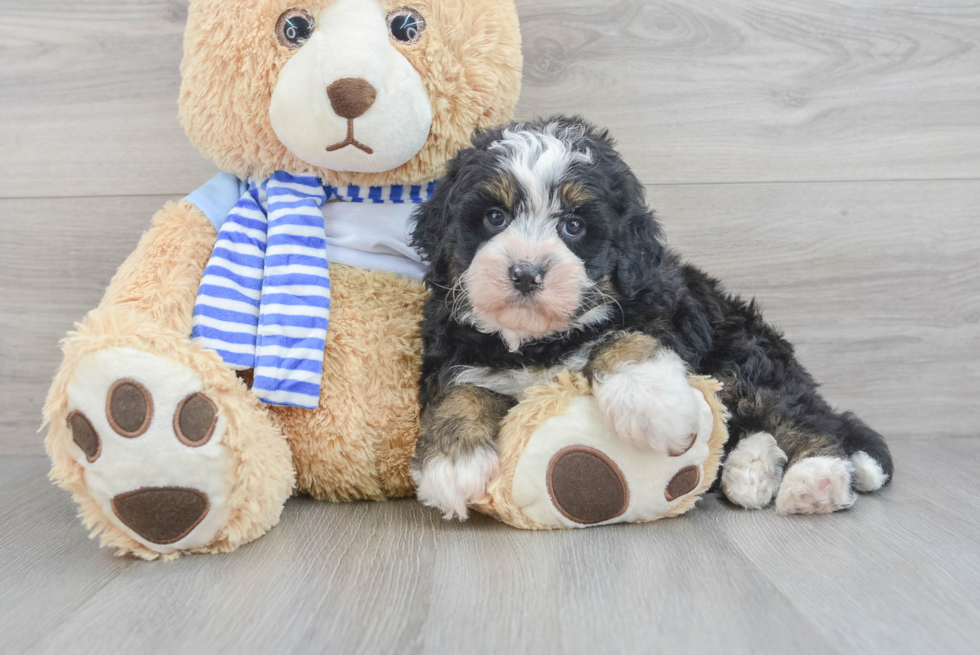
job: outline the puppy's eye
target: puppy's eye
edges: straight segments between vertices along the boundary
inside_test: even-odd
[[[295,8],[288,10],[281,15],[277,21],[276,30],[277,39],[281,45],[290,49],[298,49],[309,39],[315,29],[315,20],[310,13],[302,9]]]
[[[396,41],[405,45],[413,45],[420,40],[426,28],[425,20],[419,12],[407,7],[393,10],[388,14],[387,20],[390,35]]]
[[[499,209],[489,209],[484,216],[484,221],[487,227],[492,231],[498,231],[503,229],[509,224],[510,220],[506,213]]]
[[[562,222],[560,229],[562,236],[569,240],[576,240],[582,237],[585,232],[585,223],[581,219],[571,218]]]

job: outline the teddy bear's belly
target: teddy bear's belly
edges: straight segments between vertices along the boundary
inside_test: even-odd
[[[332,264],[330,268],[332,301],[319,408],[315,411],[281,407],[272,408],[272,416],[279,422],[291,446],[297,477],[297,493],[306,493],[316,498],[337,501],[407,496],[414,491],[409,469],[419,425],[418,389],[422,348],[420,322],[427,293],[420,282],[390,273]]]

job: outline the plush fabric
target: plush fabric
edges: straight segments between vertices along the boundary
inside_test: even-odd
[[[371,46],[344,60],[348,78],[317,83],[315,74],[327,75],[329,43],[305,53],[290,70],[301,70],[304,57],[312,60],[308,99],[349,122],[326,121],[351,130],[323,162],[305,162],[276,135],[272,97],[289,64],[304,49],[281,39],[299,34],[283,29],[280,19],[296,6],[286,0],[191,0],[189,8],[179,116],[191,140],[223,173],[188,201],[166,206],[112,281],[100,305],[64,340],[64,359],[45,404],[46,446],[53,463],[51,478],[74,494],[83,520],[104,545],[148,559],[175,557],[184,552],[224,552],[256,538],[277,522],[285,499],[292,491],[330,500],[381,499],[413,493],[408,467],[419,423],[418,384],[421,345],[419,324],[425,292],[419,281],[425,268],[406,242],[411,203],[431,195],[430,184],[476,129],[510,120],[520,90],[521,56],[517,13],[510,0],[419,0],[412,9],[424,16],[410,44],[385,35],[388,26],[377,18],[403,6],[388,0],[313,0],[301,9],[339,39],[373,28]],[[327,182],[344,202],[326,204],[332,304],[316,410],[262,404],[217,354],[190,341],[195,298],[227,208],[245,192],[238,180],[265,179],[280,170],[303,171]],[[146,431],[128,438],[126,426],[109,422],[105,397],[112,376],[136,381],[146,391],[145,402],[122,421],[153,415]],[[408,80],[405,102],[393,104],[371,72],[379,62],[362,55],[383,56],[393,88]],[[386,132],[373,146],[386,164],[374,167],[359,165],[363,144]],[[295,79],[281,87],[288,102],[297,103]],[[304,147],[288,135],[282,120],[275,121],[295,150]]]
[[[293,53],[277,44],[273,28],[280,14],[296,4],[285,0],[259,0],[243,3],[220,0],[196,0],[191,3],[185,36],[180,109],[180,118],[193,144],[220,168],[242,179],[269,177],[275,170],[304,170],[309,166],[288,150],[275,133],[269,111],[276,83]],[[521,37],[516,11],[511,0],[419,0],[410,5],[426,18],[426,31],[418,45],[393,45],[420,76],[432,109],[432,121],[424,147],[411,160],[395,168],[376,173],[363,173],[317,168],[311,172],[337,185],[356,184],[361,186],[418,183],[439,178],[446,162],[468,143],[474,128],[502,124],[511,119],[521,85]],[[317,16],[332,0],[314,0],[303,7]],[[385,11],[404,6],[400,1],[386,0],[381,3]]]
[[[562,372],[552,383],[528,389],[524,400],[509,412],[503,423],[498,443],[501,463],[501,472],[490,484],[485,498],[473,506],[476,510],[523,529],[578,528],[622,522],[645,522],[679,515],[691,509],[715,479],[728,435],[726,424],[727,414],[718,396],[721,385],[713,379],[693,375],[688,378],[692,393],[699,397],[701,420],[697,437],[688,450],[676,456],[667,457],[633,446],[613,433],[606,419],[596,406],[588,382],[582,374]],[[624,486],[625,506],[593,521],[577,519],[562,508],[550,479],[553,464],[562,453],[571,450],[592,452],[608,462],[608,467],[621,479]],[[610,482],[599,476],[587,482],[591,493],[610,494]],[[597,498],[592,504],[603,503],[605,499]]]
[[[76,445],[66,417],[70,415],[69,385],[87,357],[112,349],[134,349],[196,371],[203,387],[227,422],[223,446],[230,461],[219,482],[227,488],[227,518],[208,543],[188,549],[193,552],[227,552],[258,537],[278,522],[282,506],[296,482],[287,442],[268,416],[267,408],[245,388],[215,353],[193,346],[188,339],[192,306],[200,278],[215,238],[214,226],[195,208],[187,203],[167,205],[154,219],[154,225],[114,277],[100,308],[91,311],[62,344],[65,359],[48,394],[43,414],[48,430],[44,445],[53,463],[50,477],[71,493],[79,506],[79,514],[93,537],[99,536],[102,545],[147,559],[178,557],[181,551],[153,549],[118,527],[95,496],[86,479],[86,469],[75,454]],[[138,468],[142,459],[128,463]],[[105,408],[104,398],[95,402]]]

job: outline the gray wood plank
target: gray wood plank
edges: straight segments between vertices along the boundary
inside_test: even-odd
[[[670,3],[641,0],[527,0],[520,2],[525,57],[525,84],[518,116],[578,112],[611,129],[644,181],[660,183],[867,179],[974,178],[980,176],[980,118],[976,72],[980,67],[980,7],[971,2],[863,0],[698,0]]]
[[[289,500],[280,525],[258,541],[229,555],[188,557],[168,564],[115,558],[86,540],[68,497],[44,480],[45,460],[37,457],[0,457],[0,632],[5,650],[28,653],[189,652],[500,653],[656,652],[807,653],[971,653],[980,648],[980,504],[970,486],[980,459],[980,435],[962,438],[899,439],[892,443],[899,469],[895,482],[877,494],[862,496],[850,511],[822,517],[779,517],[771,510],[744,512],[711,495],[684,517],[652,524],[555,533],[524,533],[479,516],[464,524],[446,522],[413,501],[335,505],[302,499]]]
[[[559,112],[580,112],[612,128],[644,179],[661,182],[946,178],[980,178],[980,90],[974,80],[980,61],[980,10],[970,2],[782,0],[699,0],[682,4],[638,0],[520,0],[527,69],[519,117]],[[0,3],[0,78],[0,197],[26,197],[187,193],[215,172],[190,146],[175,118],[185,3],[162,0],[123,0],[113,3],[83,3],[53,0],[44,8],[59,21],[38,21],[36,7],[12,1]]]
[[[437,541],[437,564],[429,617],[424,632],[427,651],[439,653],[558,652],[562,653],[723,652],[751,652],[763,625],[770,652],[835,652],[803,613],[799,613],[714,527],[713,517],[705,512],[688,518],[651,525],[616,526],[609,529],[529,534],[506,528],[484,517],[465,524],[447,523],[441,527],[445,536]]]
[[[980,448],[978,438],[901,440],[892,443],[897,465],[896,480],[879,495],[862,496],[850,511],[826,517],[790,517],[774,524],[767,515],[729,506],[718,517],[718,528],[778,591],[787,602],[819,628],[825,639],[841,652],[928,653],[937,652],[971,653],[980,647],[980,524],[976,511],[977,501],[969,496],[975,486],[969,466],[950,466],[948,461],[976,462]],[[956,496],[956,502],[943,496]]]
[[[732,291],[759,298],[771,320],[784,329],[832,402],[860,413],[887,436],[953,435],[970,433],[977,417],[976,393],[980,388],[980,218],[980,182],[924,182],[651,186],[650,201],[664,219],[669,242],[702,267],[725,280]],[[115,268],[132,250],[152,214],[169,198],[162,197],[0,200],[0,214],[16,219],[0,235],[0,296],[4,309],[0,314],[0,397],[6,408],[0,415],[0,453],[40,454],[39,417],[46,389],[61,357],[56,341],[98,301]]]
[[[4,216],[4,228],[0,233],[0,416],[0,453],[42,454],[43,436],[37,433],[41,423],[41,411],[49,384],[61,359],[59,342],[73,326],[98,304],[115,270],[134,249],[143,231],[151,226],[151,216],[171,197],[115,197],[98,199],[0,200],[0,216]]]
[[[11,653],[25,653],[44,636],[75,614],[88,600],[134,562],[129,559],[116,558],[95,548],[75,514],[75,508],[68,494],[55,488],[45,477],[49,465],[45,457],[0,457],[0,650]]]

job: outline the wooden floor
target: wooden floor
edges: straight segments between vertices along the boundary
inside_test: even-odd
[[[891,440],[898,470],[894,484],[836,516],[780,518],[769,511],[744,513],[710,497],[686,517],[657,524],[555,534],[525,534],[480,517],[464,525],[445,523],[413,502],[333,506],[298,498],[289,502],[279,528],[236,554],[153,564],[114,558],[87,539],[67,495],[49,485],[38,427],[41,403],[59,359],[57,340],[90,309],[157,209],[209,179],[215,169],[190,147],[175,118],[185,0],[47,1],[43,10],[21,0],[0,0],[0,490],[0,653],[331,652],[341,653],[626,652],[915,652],[980,652],[980,512],[975,471],[980,467],[980,6],[971,0],[519,0],[527,66],[520,118],[558,112],[581,114],[612,129],[666,225],[669,242],[742,294],[758,296],[770,318],[788,334],[834,404],[857,411]]]

